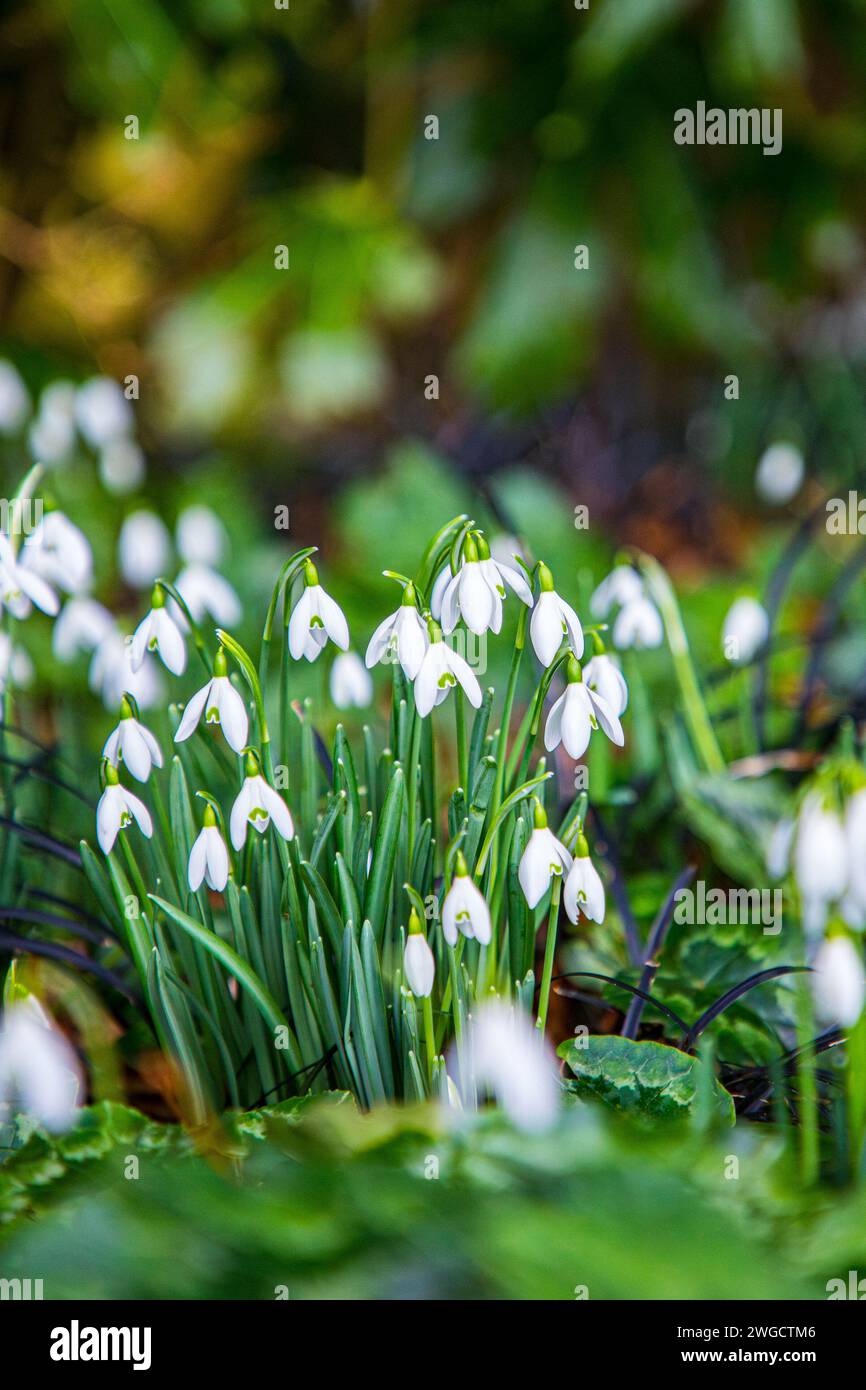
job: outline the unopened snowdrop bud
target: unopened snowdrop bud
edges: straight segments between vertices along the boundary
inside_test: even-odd
[[[535,653],[539,661],[546,668],[553,663],[564,638],[568,641],[576,658],[582,657],[584,646],[583,632],[576,612],[554,590],[553,576],[547,565],[540,563],[538,569],[540,592],[539,597],[534,606],[530,623],[530,636]]]
[[[611,711],[618,718],[622,716],[628,704],[628,688],[622,672],[613,657],[601,650],[583,668],[584,681],[589,688],[604,700]]]
[[[418,611],[415,586],[411,582],[405,586],[400,607],[383,621],[375,630],[368,645],[365,658],[366,667],[371,668],[380,662],[397,658],[408,681],[415,680],[429,643],[427,626]]]
[[[585,837],[582,833],[577,836],[574,860],[565,882],[563,900],[567,916],[573,924],[577,924],[581,913],[588,919],[601,923],[605,913],[605,894],[603,884],[589,856],[589,848]]]
[[[822,1023],[851,1028],[858,1022],[866,1002],[866,979],[861,948],[848,936],[833,936],[822,942],[816,954],[813,965],[814,974],[810,977],[817,1016]]]
[[[769,619],[765,609],[756,599],[745,596],[736,600],[729,609],[724,620],[722,634],[722,645],[725,658],[734,663],[748,663],[767,642],[770,630]]]
[[[465,659],[447,645],[442,639],[442,631],[431,618],[428,628],[430,643],[425,653],[414,684],[416,710],[422,718],[427,716],[435,706],[440,705],[446,698],[450,689],[459,684],[472,705],[477,709],[482,703],[482,694],[478,681]]]
[[[468,1071],[469,1092],[490,1090],[514,1125],[521,1130],[536,1133],[547,1129],[556,1121],[560,1092],[555,1059],[543,1034],[532,1026],[525,1012],[498,1000],[481,1003],[470,1019],[468,1039],[464,1054]]]
[[[71,594],[81,594],[90,587],[92,580],[92,553],[90,545],[83,532],[60,511],[53,511],[46,514],[26,540],[20,554],[21,564],[61,590]]]
[[[152,733],[136,719],[128,698],[125,694],[121,702],[120,722],[107,739],[103,749],[103,757],[116,769],[121,760],[135,778],[141,782],[147,781],[153,767],[162,768],[163,758],[158,744]]]
[[[425,998],[431,995],[435,977],[435,962],[433,954],[423,933],[421,922],[414,907],[410,913],[408,933],[404,954],[403,967],[406,981],[413,995],[419,998]]]
[[[364,708],[370,705],[373,695],[373,683],[366,666],[355,652],[351,651],[337,655],[330,671],[329,686],[332,701],[338,709],[347,709],[353,707]]]
[[[131,648],[131,662],[133,670],[138,670],[143,663],[146,652],[157,652],[165,666],[175,675],[182,675],[186,665],[186,648],[180,630],[165,607],[165,590],[157,583],[152,591],[151,610],[138,626],[133,636]]]
[[[118,556],[121,573],[126,582],[133,588],[145,588],[168,569],[170,560],[170,538],[166,527],[159,517],[151,511],[143,509],[129,514],[121,528],[118,545]]]
[[[226,551],[226,534],[222,521],[211,508],[203,504],[194,504],[184,509],[179,515],[176,528],[177,550],[186,564],[196,564],[214,568],[220,565]]]
[[[220,725],[228,743],[236,753],[242,753],[247,743],[249,721],[244,699],[232,685],[227,673],[227,663],[224,649],[219,647],[214,662],[212,679],[191,697],[185,706],[181,721],[175,734],[175,742],[182,742],[189,738],[197,727],[203,714],[206,723]]]
[[[529,907],[535,908],[547,892],[552,878],[568,872],[572,864],[572,858],[569,852],[552,833],[548,827],[546,814],[540,802],[536,797],[534,812],[534,827],[521,859],[518,871],[519,882]]]
[[[93,448],[99,449],[111,440],[131,432],[134,422],[133,411],[119,383],[109,377],[95,377],[84,383],[78,390],[76,398],[76,418],[82,435]]]
[[[612,639],[615,646],[623,650],[631,648],[642,649],[655,648],[661,644],[664,634],[662,618],[654,603],[644,594],[624,604],[618,615],[613,626]]]
[[[60,604],[56,593],[43,578],[19,562],[12,544],[8,536],[0,534],[0,607],[6,607],[18,620],[29,617],[32,603],[51,617],[59,612]]]
[[[204,880],[213,891],[222,892],[226,886],[230,868],[228,851],[218,829],[215,811],[208,803],[205,810],[202,829],[191,849],[188,866],[188,879],[190,890],[196,892]]]
[[[6,1105],[17,1106],[49,1132],[61,1132],[69,1128],[74,1121],[83,1085],[82,1071],[74,1050],[59,1031],[50,1024],[43,1009],[30,999],[9,1004],[0,1021],[0,1109]]]
[[[456,945],[459,931],[469,939],[476,938],[481,945],[486,945],[491,941],[492,928],[489,908],[483,895],[470,877],[465,857],[461,850],[457,856],[454,877],[450,888],[444,899],[442,909],[443,934],[447,943],[452,946]]]
[[[781,505],[792,499],[799,490],[803,480],[805,469],[804,459],[800,450],[790,442],[779,441],[771,444],[765,451],[758,464],[755,479],[756,490],[764,500],[775,505]]]
[[[30,413],[31,405],[29,394],[21,376],[13,364],[3,358],[0,362],[0,435],[9,436],[17,434],[23,427]]]
[[[261,774],[258,758],[254,753],[248,751],[245,761],[245,780],[232,808],[230,819],[230,838],[235,851],[241,851],[246,841],[247,829],[250,825],[262,835],[272,820],[277,831],[286,841],[292,839],[294,832],[292,817],[283,799],[265,780]]]
[[[153,829],[150,814],[141,800],[120,784],[117,771],[110,763],[105,763],[105,787],[97,807],[97,837],[100,847],[106,855],[110,853],[119,831],[130,825],[134,819],[145,838],[151,838]]]
[[[544,735],[545,747],[551,752],[561,742],[571,757],[575,759],[582,757],[588,747],[592,730],[601,727],[606,736],[619,747],[624,744],[624,734],[618,717],[600,694],[585,684],[579,663],[573,655],[567,662],[568,683],[565,691],[554,704],[549,712]]]
[[[304,567],[304,590],[293,611],[289,623],[289,649],[293,659],[298,660],[303,656],[310,662],[315,661],[329,638],[342,650],[347,651],[349,644],[349,630],[344,614],[338,605],[324,590],[319,583],[316,567],[308,560]]]
[[[794,874],[802,901],[803,929],[809,937],[820,936],[825,926],[829,905],[844,894],[848,877],[848,857],[843,826],[836,812],[825,804],[819,794],[811,793],[805,800],[798,820],[793,858]]]

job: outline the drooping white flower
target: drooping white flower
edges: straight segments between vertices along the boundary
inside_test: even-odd
[[[563,902],[568,919],[576,925],[581,913],[587,918],[598,923],[603,922],[605,911],[605,892],[603,883],[591,860],[585,836],[581,834],[578,838],[573,861],[565,882],[563,893]]]
[[[215,624],[225,628],[234,627],[242,618],[242,608],[240,600],[232,585],[223,576],[204,564],[192,563],[183,569],[174,584],[186,604],[194,621],[200,623],[208,614]],[[181,609],[172,602],[172,613],[179,626],[186,627],[186,619]]]
[[[477,709],[482,701],[482,694],[478,681],[465,659],[442,640],[440,628],[434,625],[430,643],[425,653],[414,684],[416,710],[421,717],[426,717],[434,707],[439,705],[445,700],[450,689],[459,683],[470,702]]]
[[[20,554],[20,563],[56,587],[70,594],[77,595],[84,593],[91,585],[93,572],[92,551],[89,543],[83,532],[60,511],[53,511],[46,514],[26,540]]]
[[[28,447],[34,461],[48,465],[61,465],[67,461],[75,446],[75,388],[72,382],[56,381],[49,384],[41,395],[37,414],[30,426],[28,433]]]
[[[246,761],[246,774],[244,782],[233,805],[230,817],[230,835],[232,844],[236,851],[241,851],[246,841],[247,829],[250,824],[260,833],[264,833],[272,819],[279,834],[286,840],[292,839],[294,832],[292,817],[282,797],[268,784],[260,773],[258,761],[254,754],[248,753]]]
[[[179,515],[176,526],[177,550],[186,564],[217,568],[223,560],[226,549],[226,533],[222,521],[211,508],[203,504],[194,504],[185,508]]]
[[[619,718],[601,695],[585,684],[580,666],[575,657],[570,657],[568,663],[568,682],[565,690],[550,709],[545,727],[544,739],[546,750],[551,751],[562,742],[569,755],[575,759],[581,758],[588,747],[592,730],[600,727],[609,739],[619,747],[624,744],[624,735]]]
[[[530,624],[530,636],[536,656],[544,667],[549,667],[555,658],[565,637],[568,641],[575,657],[579,659],[583,655],[584,639],[581,624],[573,608],[554,591],[552,574],[546,565],[540,564],[538,570],[541,591],[533,609]]]
[[[590,600],[590,608],[594,617],[606,618],[613,607],[622,607],[642,597],[644,592],[643,582],[638,572],[631,565],[617,565],[595,589]]]
[[[756,489],[764,500],[775,505],[781,505],[790,500],[799,491],[805,472],[805,465],[802,452],[791,442],[777,441],[768,446],[758,464],[755,479]]]
[[[98,842],[105,855],[109,854],[120,830],[125,828],[135,820],[145,838],[151,838],[153,829],[150,813],[142,801],[119,783],[118,773],[110,763],[105,763],[105,787],[98,803],[96,817]]]
[[[441,622],[443,596],[453,576],[450,565],[446,564],[437,574],[432,587],[430,597],[430,613],[437,622]]]
[[[481,635],[489,629],[496,633],[500,631],[502,623],[502,601],[496,586],[491,586],[478,559],[477,547],[470,536],[464,546],[464,558],[456,573],[452,575],[442,597],[441,620],[443,631],[447,634],[452,633],[461,617],[468,629],[477,635]]]
[[[141,509],[131,513],[125,520],[121,528],[118,545],[118,556],[121,575],[132,588],[146,588],[168,569],[171,550],[169,533],[161,519],[152,511]]]
[[[598,694],[617,717],[621,717],[627,707],[628,701],[628,688],[622,672],[613,657],[603,652],[594,656],[583,668],[584,681],[589,688]]]
[[[514,1125],[524,1131],[536,1133],[549,1129],[557,1117],[560,1091],[555,1059],[542,1032],[532,1026],[525,1012],[500,1000],[491,1000],[481,1004],[470,1016],[464,1067],[460,1073],[465,1095],[487,1090],[491,1091]]]
[[[817,951],[813,964],[814,974],[810,977],[817,1016],[822,1023],[851,1028],[858,1022],[866,1002],[866,976],[861,948],[848,936],[834,936],[823,941]]]
[[[449,890],[444,899],[442,907],[442,922],[444,938],[449,945],[456,946],[459,932],[469,939],[476,938],[481,945],[486,945],[491,941],[492,929],[489,907],[483,895],[470,876],[465,858],[460,851],[456,859],[455,873]]]
[[[154,766],[160,769],[163,765],[163,757],[157,741],[151,732],[136,719],[128,699],[124,696],[121,702],[121,715],[118,725],[106,740],[103,750],[103,756],[114,768],[118,767],[121,760],[133,776],[142,783],[147,781]]]
[[[50,616],[56,616],[60,606],[58,596],[48,583],[37,574],[20,563],[8,536],[0,534],[0,607],[5,606],[17,619],[29,617],[32,603]]]
[[[572,856],[548,828],[546,815],[540,803],[536,799],[534,817],[534,828],[521,858],[518,873],[519,882],[530,908],[535,908],[547,892],[552,878],[568,872],[572,865]]]
[[[842,914],[851,927],[862,930],[866,924],[866,786],[852,793],[845,807],[844,826],[848,865],[848,880],[847,889],[841,907]]]
[[[131,646],[131,662],[134,672],[140,668],[148,651],[157,652],[164,665],[175,675],[181,675],[186,668],[186,650],[183,637],[176,623],[166,609],[164,591],[158,583],[154,588],[151,601],[152,608],[135,630]]]
[[[0,435],[9,436],[17,434],[22,428],[30,413],[31,405],[30,397],[24,382],[16,367],[7,359],[0,359]]]
[[[365,658],[366,668],[371,668],[382,661],[392,660],[396,656],[407,679],[415,681],[429,643],[427,626],[418,611],[414,586],[410,583],[405,587],[401,606],[386,618],[375,630],[368,645]]]
[[[131,665],[131,642],[113,625],[99,641],[94,650],[88,676],[90,688],[100,694],[107,709],[115,709],[125,692],[131,694],[142,711],[162,702],[163,683],[156,665],[148,655],[136,671]]]
[[[319,583],[316,567],[308,559],[304,567],[304,589],[291,615],[289,623],[289,649],[293,658],[298,661],[302,656],[311,662],[316,659],[326,644],[329,637],[341,650],[346,651],[349,645],[349,630],[344,614],[338,605],[324,590]]]
[[[139,444],[132,438],[120,436],[107,441],[99,452],[98,463],[98,470],[101,481],[107,490],[116,495],[123,495],[134,491],[143,482],[146,472],[146,462],[144,453]],[[145,585],[151,580],[144,580]]]
[[[4,690],[10,679],[15,687],[23,690],[31,683],[34,673],[33,664],[27,652],[19,646],[13,644],[9,634],[0,632],[0,694]]]
[[[111,440],[128,434],[133,430],[134,418],[131,406],[118,382],[108,377],[95,377],[84,383],[78,390],[75,404],[76,416],[80,433],[93,448],[99,449]]]
[[[829,905],[841,897],[846,888],[848,876],[848,856],[843,826],[835,810],[825,805],[819,794],[814,792],[808,795],[799,814],[793,853],[794,874],[802,900],[804,930],[810,938],[821,934],[826,921]]]
[[[368,671],[360,658],[354,651],[338,654],[332,665],[329,680],[330,695],[335,706],[340,709],[347,709],[352,707],[365,708],[371,703],[373,695],[373,683]]]
[[[215,658],[212,679],[192,696],[185,706],[181,720],[174,737],[177,743],[189,738],[197,727],[203,714],[207,724],[219,724],[231,748],[237,753],[241,753],[247,744],[249,720],[245,703],[239,692],[233,687],[227,673],[227,664],[224,649],[219,647]]]
[[[16,1104],[49,1132],[62,1132],[73,1124],[83,1086],[82,1071],[74,1050],[59,1031],[50,1024],[42,1007],[30,1008],[28,1000],[11,1003],[3,1013],[0,1035],[0,1106]]]
[[[203,827],[191,849],[188,865],[188,880],[191,891],[196,892],[204,880],[213,891],[222,892],[226,887],[230,867],[228,851],[217,826],[216,816],[212,807],[209,803],[205,809]]]
[[[762,604],[752,597],[744,596],[735,600],[725,616],[722,632],[722,646],[725,657],[733,663],[748,663],[765,644],[769,636],[770,628],[768,615]]]
[[[621,609],[614,623],[612,634],[614,644],[619,648],[624,650],[632,647],[640,649],[653,648],[661,644],[664,634],[663,622],[660,613],[650,598],[644,595],[627,602]]]
[[[425,998],[431,995],[435,978],[435,959],[423,932],[420,920],[414,907],[410,914],[408,933],[404,950],[403,970],[406,981],[413,995],[419,998]]]
[[[75,596],[66,602],[52,629],[52,649],[56,658],[63,662],[69,662],[82,652],[92,651],[114,627],[114,619],[106,607],[88,596]]]

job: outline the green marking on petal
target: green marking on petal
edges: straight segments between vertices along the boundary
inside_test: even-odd
[[[444,672],[440,677],[437,683],[438,689],[447,689],[456,684],[456,677],[450,672]]]

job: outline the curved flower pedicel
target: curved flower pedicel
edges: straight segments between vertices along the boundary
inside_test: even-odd
[[[112,851],[118,832],[135,821],[145,838],[151,838],[153,831],[151,816],[143,802],[131,792],[120,784],[117,770],[109,763],[105,764],[105,788],[99,801],[96,814],[98,843],[106,855]]]
[[[486,945],[491,941],[492,929],[490,913],[486,900],[470,876],[466,860],[462,852],[458,852],[454,878],[442,905],[442,922],[444,938],[449,945],[456,946],[458,938],[458,930],[468,939],[476,938],[481,945]]]
[[[156,651],[166,667],[175,675],[181,675],[186,668],[186,650],[183,637],[177,625],[167,610],[165,604],[166,595],[161,585],[157,583],[153,588],[151,610],[138,626],[132,638],[131,651],[131,662],[134,672],[140,668],[148,651]]]
[[[581,915],[598,923],[603,922],[605,911],[605,893],[602,881],[590,858],[588,844],[582,832],[577,839],[574,858],[565,882],[563,893],[563,902],[568,919],[576,925]]]
[[[581,658],[584,648],[583,631],[578,617],[573,608],[555,592],[552,573],[544,563],[540,563],[538,569],[540,593],[533,610],[530,622],[530,636],[535,653],[540,663],[547,668],[553,663],[564,638],[567,638],[575,658]]]
[[[286,840],[293,839],[294,827],[291,814],[283,799],[265,780],[261,774],[258,758],[253,752],[247,752],[245,765],[246,777],[233,805],[230,818],[230,839],[235,850],[240,852],[246,841],[248,826],[252,826],[262,835],[272,820],[277,831]]]
[[[418,714],[424,717],[445,700],[450,689],[459,683],[471,704],[477,709],[482,703],[482,694],[478,681],[465,659],[447,645],[442,639],[442,631],[432,619],[429,626],[430,644],[425,654],[414,684],[415,703]]]
[[[221,892],[226,888],[230,867],[228,850],[218,828],[216,815],[212,806],[208,804],[205,809],[202,829],[191,848],[188,864],[188,880],[191,891],[196,892],[204,880],[213,891]]]
[[[153,767],[162,768],[163,758],[157,741],[151,732],[136,719],[129,697],[125,694],[121,702],[120,721],[105,743],[102,756],[116,769],[121,760],[135,778],[141,782],[147,782]]]
[[[305,657],[310,662],[315,661],[329,638],[344,652],[349,648],[349,631],[345,616],[339,606],[324,590],[319,583],[317,569],[308,559],[304,565],[304,590],[293,611],[289,623],[289,650],[295,660]]]
[[[544,735],[545,746],[550,752],[562,743],[571,757],[575,759],[582,757],[588,747],[592,730],[600,727],[609,739],[619,747],[624,744],[624,735],[619,718],[599,693],[586,685],[579,662],[573,656],[568,659],[568,683],[565,691],[554,704],[549,712]]]
[[[239,755],[247,745],[249,721],[244,699],[231,683],[227,673],[227,662],[224,648],[219,647],[214,660],[212,679],[195,693],[187,703],[174,738],[174,742],[182,742],[189,738],[198,726],[203,714],[206,724],[219,724],[230,747]]]
[[[535,908],[544,896],[553,877],[561,876],[569,871],[572,865],[572,856],[548,828],[547,817],[540,802],[535,799],[534,827],[521,859],[518,871],[519,882],[530,908]]]

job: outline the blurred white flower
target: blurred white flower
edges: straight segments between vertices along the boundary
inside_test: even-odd
[[[619,649],[638,648],[651,648],[659,646],[663,639],[663,625],[660,613],[648,596],[643,595],[626,603],[620,610],[614,623],[612,637],[614,643]]]
[[[861,948],[847,936],[834,936],[822,942],[815,956],[813,964],[814,974],[810,977],[817,1016],[822,1023],[851,1028],[858,1022],[866,1000],[866,979]]]
[[[468,1074],[463,1085],[464,1093],[487,1090],[491,1091],[514,1125],[525,1132],[543,1132],[556,1121],[560,1092],[555,1059],[542,1032],[533,1027],[526,1013],[499,1000],[491,1000],[480,1005],[470,1016],[467,1044],[464,1055]]]
[[[226,549],[226,533],[222,521],[211,508],[203,504],[194,504],[184,509],[179,515],[176,527],[176,540],[178,552],[185,563],[191,565],[199,565],[215,568],[222,562]]]
[[[748,663],[766,643],[770,631],[769,618],[762,604],[752,597],[744,596],[734,601],[723,622],[722,641],[723,652],[727,659],[735,663]]]
[[[471,878],[464,856],[459,852],[451,886],[443,901],[442,910],[443,935],[449,945],[456,946],[458,938],[458,930],[469,939],[477,939],[481,945],[487,945],[491,941],[492,927],[489,908],[483,895]]]
[[[292,817],[283,799],[265,780],[259,773],[251,771],[253,763],[248,757],[247,775],[233,805],[230,817],[230,833],[232,844],[237,852],[245,845],[248,824],[263,834],[272,819],[276,830],[286,840],[292,839],[294,832]]]
[[[118,556],[121,575],[132,588],[146,588],[167,571],[170,560],[170,539],[168,531],[161,519],[151,511],[143,509],[130,513],[121,527],[118,546]]]
[[[477,709],[482,701],[482,694],[478,681],[465,659],[449,647],[441,638],[430,642],[424,655],[414,683],[414,693],[417,713],[423,718],[427,716],[435,706],[440,705],[446,698],[450,689],[459,683],[470,702]]]
[[[20,553],[20,563],[53,585],[70,594],[81,594],[90,588],[93,575],[93,562],[90,544],[83,532],[60,511],[51,511],[46,514],[25,541]]]
[[[52,1132],[60,1132],[69,1128],[74,1121],[83,1084],[82,1072],[75,1052],[62,1034],[49,1023],[42,1007],[30,1008],[26,1002],[15,1001],[3,1013],[0,1037],[0,1106],[17,1104],[41,1126]]]
[[[203,828],[191,848],[188,865],[188,880],[191,891],[196,892],[204,879],[213,891],[222,892],[226,887],[230,866],[228,851],[217,826],[215,814],[211,805],[206,805]]]
[[[614,606],[622,607],[642,597],[644,592],[643,582],[639,573],[631,565],[618,565],[605,577],[592,594],[590,601],[591,612],[595,617],[602,618],[606,617]]]
[[[805,800],[799,815],[793,849],[794,874],[802,900],[804,930],[809,937],[819,936],[824,929],[830,904],[844,895],[848,877],[848,856],[843,826],[837,813],[825,805],[818,793],[811,793]]]
[[[119,723],[107,739],[103,748],[103,757],[116,769],[121,760],[133,776],[140,782],[146,782],[153,767],[162,768],[163,758],[157,741],[151,732],[134,717],[128,701],[124,698],[121,702],[121,717]]]
[[[620,717],[628,706],[628,689],[624,676],[613,657],[604,652],[593,657],[583,668],[584,683],[604,700],[615,716]]]
[[[417,609],[414,586],[410,583],[405,589],[400,607],[386,618],[375,630],[368,645],[364,663],[370,668],[395,654],[407,679],[412,681],[416,678],[429,643],[427,627]]]
[[[771,444],[765,451],[758,464],[755,479],[756,490],[764,500],[775,505],[781,505],[792,499],[802,486],[805,470],[804,458],[799,448],[789,442],[778,441]]]
[[[559,651],[563,638],[567,638],[574,656],[579,659],[583,655],[584,641],[581,624],[573,608],[554,591],[552,574],[546,565],[540,564],[538,570],[541,591],[533,609],[530,624],[530,636],[535,653],[540,663],[545,667],[549,667]]]
[[[853,927],[861,931],[866,924],[866,786],[854,792],[845,806],[844,829],[848,862],[848,885],[841,908],[845,920]]]
[[[8,537],[0,533],[0,598],[3,605],[18,619],[29,617],[32,603],[50,616],[55,616],[59,610],[59,600],[53,589],[37,574],[20,563]]]
[[[134,672],[140,668],[147,652],[157,652],[164,665],[175,675],[182,675],[186,666],[186,650],[183,637],[177,625],[165,607],[165,597],[159,585],[154,590],[151,609],[135,630],[131,645],[131,664]]]
[[[75,387],[71,382],[57,381],[47,385],[40,398],[38,412],[31,424],[28,434],[28,447],[35,461],[50,465],[62,464],[71,454],[75,445]]]
[[[52,647],[55,657],[62,662],[69,662],[82,652],[92,651],[114,627],[114,620],[108,608],[88,596],[71,597],[66,603],[55,622],[52,632]]]
[[[175,586],[184,600],[194,621],[200,624],[207,615],[218,625],[225,628],[234,627],[242,618],[242,606],[239,598],[233,587],[223,576],[203,564],[193,563],[183,569],[175,582]],[[170,604],[171,615],[183,630],[188,626],[182,610],[172,600]]]
[[[24,382],[16,367],[6,359],[0,359],[0,435],[8,436],[17,434],[22,428],[30,413],[31,405],[30,397]]]
[[[80,432],[89,445],[98,450],[109,441],[131,433],[134,425],[134,413],[120,385],[113,379],[106,377],[94,377],[80,386],[76,394],[75,406],[76,418]]]
[[[349,645],[349,630],[344,614],[337,604],[324,590],[319,583],[316,567],[308,560],[304,568],[305,583],[303,593],[296,604],[289,621],[289,648],[293,659],[298,660],[303,656],[311,662],[316,659],[326,644],[329,637],[341,650],[346,651]]]
[[[361,658],[355,652],[350,651],[337,655],[330,670],[329,687],[332,701],[338,709],[347,709],[353,707],[364,708],[370,705],[373,695],[373,682]]]
[[[108,440],[99,452],[98,463],[99,476],[106,489],[113,494],[122,495],[132,492],[140,486],[146,476],[146,462],[144,453],[139,444],[132,438],[121,436]]]
[[[96,818],[98,843],[105,854],[109,854],[120,830],[130,825],[134,819],[145,838],[151,838],[153,829],[150,814],[143,802],[130,791],[119,783],[117,770],[107,763],[105,768],[106,784],[97,806]]]
[[[116,709],[125,692],[131,694],[142,711],[162,703],[163,684],[155,664],[149,656],[136,671],[131,665],[131,644],[115,626],[108,630],[95,647],[89,670],[89,684],[91,689],[99,693],[106,707],[111,710]]]
[[[10,678],[14,686],[20,689],[26,688],[31,683],[34,673],[34,667],[28,653],[21,647],[13,644],[10,636],[6,633],[0,632],[0,693],[4,690]]]

